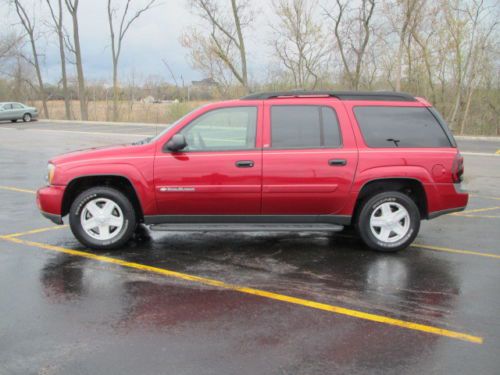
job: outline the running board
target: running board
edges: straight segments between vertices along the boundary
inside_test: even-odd
[[[171,224],[163,224],[151,225],[150,228],[153,231],[191,231],[195,232],[216,231],[228,231],[247,232],[251,231],[282,232],[298,232],[311,231],[315,232],[322,231],[326,231],[335,232],[342,231],[344,227],[342,225],[322,223],[295,223],[291,224],[285,223],[235,223],[231,224],[225,223],[206,223],[202,224],[180,223],[173,223]]]

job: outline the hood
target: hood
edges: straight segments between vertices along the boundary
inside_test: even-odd
[[[137,153],[144,153],[145,148],[151,147],[151,144],[121,144],[115,145],[78,150],[56,156],[51,159],[50,162],[56,165],[61,165],[74,162],[81,162],[106,158],[117,158],[131,156]]]

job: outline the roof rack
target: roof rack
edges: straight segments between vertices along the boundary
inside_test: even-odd
[[[385,101],[416,101],[415,97],[407,93],[388,91],[374,91],[370,92],[356,91],[334,91],[314,90],[310,91],[306,90],[293,90],[289,91],[265,92],[251,94],[240,98],[243,100],[264,100],[282,97],[292,97],[323,96],[334,97],[340,100],[362,100]]]

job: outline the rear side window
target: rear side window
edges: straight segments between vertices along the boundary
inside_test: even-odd
[[[284,149],[295,148],[337,148],[341,146],[341,139],[337,117],[335,112],[331,107],[323,106],[271,106],[271,134],[272,148]]]
[[[411,148],[426,147],[448,147],[452,146],[448,137],[440,124],[430,111],[425,107],[403,107],[367,106],[365,107],[355,107],[354,112],[359,126],[367,145],[374,148],[389,147],[407,147]]]

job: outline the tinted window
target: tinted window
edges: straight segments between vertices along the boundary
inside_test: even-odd
[[[341,140],[337,117],[333,109],[325,106],[272,106],[271,111],[271,135],[273,148],[336,148],[341,146]]]
[[[366,142],[369,147],[451,147],[450,142],[443,129],[436,119],[428,109],[424,107],[395,107],[373,106],[371,107],[358,107],[354,109],[355,115]]]
[[[206,113],[197,118],[184,128],[181,132],[186,138],[188,146],[185,151],[235,150],[255,149],[257,107],[233,107],[213,110]]]
[[[440,124],[443,129],[448,137],[453,147],[457,148],[457,144],[455,139],[452,133],[447,124],[444,120],[440,114],[435,108],[431,107],[430,106],[429,110]]]

